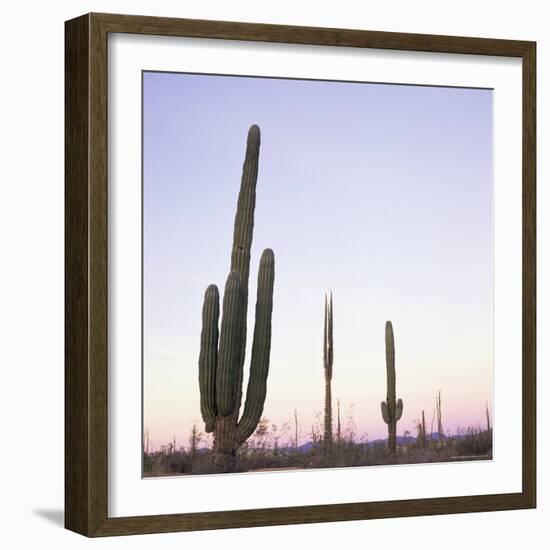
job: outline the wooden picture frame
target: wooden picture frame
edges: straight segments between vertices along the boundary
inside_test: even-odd
[[[101,536],[353,520],[530,508],[536,507],[536,79],[536,43],[523,41],[273,25],[104,14],[88,14],[66,22],[65,33],[66,122],[65,199],[65,304],[65,528],[89,536]],[[512,57],[521,59],[523,100],[522,171],[522,400],[522,491],[517,493],[338,504],[130,517],[108,517],[108,417],[107,394],[108,355],[107,350],[108,299],[107,132],[107,37],[109,33],[121,33],[299,44]]]

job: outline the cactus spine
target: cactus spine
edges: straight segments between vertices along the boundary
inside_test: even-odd
[[[333,364],[333,321],[332,298],[332,292],[325,294],[324,342],[323,355],[324,363],[325,385],[325,403],[324,426],[324,441],[325,451],[331,450],[333,437],[332,432],[332,402],[331,387]]]
[[[403,410],[403,402],[401,398],[396,401],[395,353],[393,327],[391,322],[387,320],[385,328],[386,360],[387,384],[387,396],[386,401],[381,401],[381,410],[383,418],[388,426],[388,451],[392,453],[396,452],[396,429],[397,421],[401,418]]]
[[[258,275],[256,313],[248,384],[244,410],[239,420],[242,397],[242,386],[247,330],[246,323],[248,299],[248,284],[250,265],[250,251],[252,242],[260,141],[260,129],[254,124],[248,131],[247,146],[235,219],[230,271],[225,284],[220,331],[218,325],[220,312],[218,287],[210,284],[205,293],[202,314],[202,325],[199,364],[199,382],[201,401],[201,410],[206,432],[214,432],[214,469],[220,473],[234,470],[237,450],[255,430],[262,414],[265,401],[271,342],[271,322],[273,302],[274,267],[274,252],[270,249],[264,250],[261,257]]]

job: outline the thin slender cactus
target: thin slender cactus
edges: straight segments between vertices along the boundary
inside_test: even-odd
[[[325,382],[325,402],[324,425],[324,448],[328,453],[332,446],[333,437],[332,430],[332,401],[331,386],[333,367],[333,320],[332,297],[332,292],[328,292],[325,296],[324,342],[323,351]]]
[[[488,404],[486,401],[486,417],[487,431],[490,431],[491,429],[490,417]]]
[[[295,430],[295,434],[294,447],[295,451],[299,450],[298,449],[298,420],[297,411],[298,410],[294,409]]]
[[[387,394],[386,401],[381,401],[381,408],[382,416],[388,427],[388,451],[395,454],[396,448],[396,433],[397,421],[401,418],[403,410],[403,403],[402,399],[396,400],[395,354],[394,337],[392,323],[387,321],[385,327],[386,359],[387,387]]]
[[[225,285],[220,330],[218,326],[220,311],[219,303],[220,297],[216,285],[210,285],[205,292],[202,314],[202,326],[199,362],[199,378],[201,414],[205,423],[205,432],[214,432],[214,470],[220,472],[234,471],[237,449],[252,435],[259,423],[265,402],[271,343],[271,323],[273,303],[274,268],[274,255],[271,249],[264,250],[261,257],[258,275],[256,310],[249,377],[244,410],[239,420],[242,401],[242,387],[247,327],[248,285],[250,266],[250,252],[252,243],[260,142],[260,129],[254,124],[248,131],[247,145],[235,220],[231,258],[231,269]]]
[[[424,446],[426,443],[426,428],[425,417],[425,413],[423,409],[422,412],[422,424],[423,440]]]
[[[197,429],[195,424],[193,424],[190,439],[190,449],[191,459],[195,458],[197,450],[198,434]]]
[[[417,442],[419,447],[425,447],[426,443],[426,434],[425,415],[424,410],[422,410],[421,419],[418,423],[417,428]]]
[[[441,441],[445,438],[442,420],[442,416],[441,395],[441,390],[439,390],[438,394],[436,397],[436,405],[437,421],[437,425],[439,440]]]
[[[340,399],[338,399],[337,402],[337,441],[339,445],[341,442],[341,426],[340,407]]]
[[[145,454],[148,455],[149,453],[149,445],[150,441],[149,430],[146,430],[145,439]]]

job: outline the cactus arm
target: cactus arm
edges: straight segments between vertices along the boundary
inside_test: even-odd
[[[396,404],[395,417],[395,421],[397,422],[401,418],[403,411],[403,403],[402,399],[398,399]]]
[[[227,279],[224,292],[221,328],[219,341],[218,364],[216,376],[216,407],[219,415],[226,416],[232,414],[235,404],[235,383],[238,367],[237,363],[241,347],[242,324],[243,312],[240,273],[231,271]]]
[[[199,361],[199,379],[201,415],[205,423],[205,429],[207,433],[213,431],[216,414],[216,374],[218,355],[218,343],[219,293],[218,289],[215,285],[211,285],[206,289],[202,312],[202,324]]]
[[[261,258],[258,276],[256,314],[250,366],[250,372],[244,409],[242,417],[238,425],[239,438],[242,442],[247,439],[255,430],[262,414],[266,395],[266,386],[269,368],[271,341],[271,329],[273,302],[274,270],[274,252],[270,249],[265,249]]]
[[[390,424],[390,417],[389,412],[386,401],[382,401],[381,404],[381,410],[383,419],[386,424]]]
[[[238,359],[238,369],[236,382],[237,392],[234,411],[237,415],[241,404],[243,371],[245,355],[247,326],[246,321],[246,314],[248,307],[248,287],[250,264],[250,254],[253,237],[254,216],[259,159],[260,139],[260,128],[256,125],[252,125],[248,131],[247,144],[241,179],[241,184],[234,224],[234,229],[231,259],[231,270],[240,273],[244,316],[242,324],[241,347]]]

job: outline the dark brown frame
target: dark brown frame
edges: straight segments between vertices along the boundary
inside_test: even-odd
[[[65,527],[87,536],[100,536],[290,524],[532,508],[536,507],[536,42],[258,24],[103,14],[88,14],[65,22],[65,70],[66,86],[65,109],[65,237],[65,304]],[[515,57],[521,58],[523,67],[522,270],[523,277],[522,354],[523,439],[522,444],[522,492],[518,493],[293,507],[131,517],[109,518],[107,511],[107,417],[107,292],[107,34],[122,33],[355,47]]]

